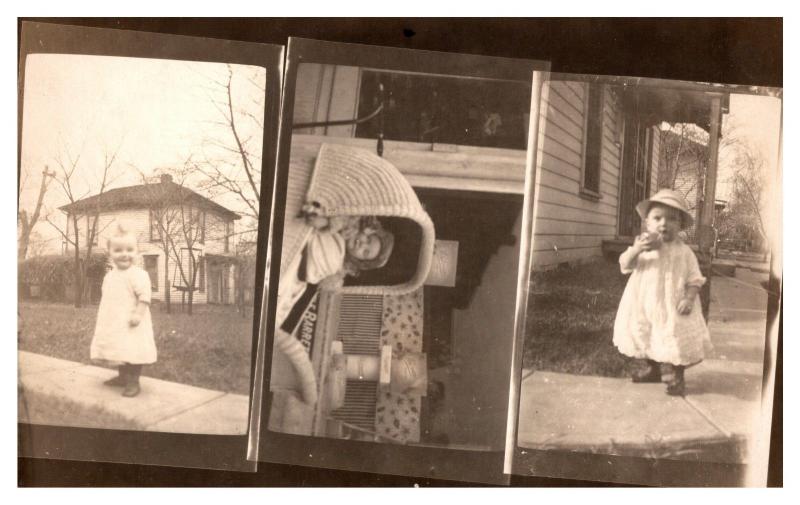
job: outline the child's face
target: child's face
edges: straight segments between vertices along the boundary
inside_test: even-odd
[[[121,237],[109,240],[109,256],[116,267],[123,270],[128,268],[132,265],[137,249],[135,241],[128,238]]]
[[[364,229],[354,235],[346,241],[346,247],[348,255],[359,260],[371,260],[376,258],[380,253],[382,244],[379,236],[370,229]]]
[[[649,211],[645,222],[646,228],[649,233],[656,233],[660,234],[663,241],[670,242],[676,238],[681,228],[682,220],[681,212],[675,208],[659,205],[653,205]]]

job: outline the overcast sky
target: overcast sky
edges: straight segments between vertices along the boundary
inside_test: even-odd
[[[777,166],[780,134],[781,108],[781,100],[774,97],[736,94],[730,96],[730,113],[723,117],[723,130],[732,125],[738,138],[750,145],[753,150],[761,154],[765,163],[765,169],[774,174]],[[728,157],[720,153],[717,198],[727,200],[728,196],[728,181],[730,174]]]
[[[76,55],[36,54],[28,56],[25,71],[21,164],[23,186],[20,195],[20,207],[33,211],[44,167],[59,171],[55,158],[68,152],[74,157],[80,155],[76,194],[83,197],[96,193],[105,153],[118,150],[114,171],[119,174],[112,187],[141,184],[142,174],[151,175],[157,170],[181,167],[189,156],[200,157],[203,152],[222,157],[222,151],[209,146],[209,138],[226,145],[234,145],[230,130],[218,124],[223,117],[213,102],[224,99],[223,88],[214,83],[227,81],[228,68],[225,64],[134,58]],[[241,113],[242,137],[250,138],[249,149],[260,159],[262,146],[260,127],[243,115],[252,113],[262,125],[266,73],[264,68],[231,65],[234,75],[232,88],[233,102]],[[46,209],[53,219],[63,222],[64,217],[57,207],[68,202],[56,184],[51,183],[46,199]],[[61,247],[60,235],[47,223],[38,223],[34,231],[51,244],[57,253]],[[214,200],[236,212],[244,211],[242,202],[230,195],[218,195]]]

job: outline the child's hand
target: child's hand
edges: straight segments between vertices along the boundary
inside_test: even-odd
[[[693,308],[694,300],[687,297],[683,297],[678,303],[677,310],[680,315],[689,315]]]
[[[321,211],[321,205],[317,202],[307,202],[301,206],[300,216],[318,215]]]
[[[306,224],[313,227],[317,229],[322,229],[326,228],[329,224],[329,220],[327,217],[314,214],[309,214],[305,216]]]
[[[653,247],[653,243],[654,241],[650,238],[650,234],[646,233],[642,233],[634,239],[633,247],[637,252],[650,251]]]
[[[129,324],[131,327],[135,327],[139,325],[141,321],[141,315],[136,311],[134,311],[130,316],[129,320]]]

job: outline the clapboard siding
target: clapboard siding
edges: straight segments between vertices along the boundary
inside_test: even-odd
[[[295,123],[305,123],[318,121],[317,112],[321,93],[321,89],[324,71],[324,65],[318,64],[303,64],[298,66],[297,77],[297,82],[303,84],[296,86],[295,92],[295,99],[293,117]],[[308,134],[313,134],[322,133],[321,129],[313,128],[309,128],[298,131]]]
[[[353,119],[357,116],[358,95],[360,87],[360,69],[356,67],[313,63],[303,63],[298,66],[297,82],[303,84],[296,86],[293,119],[294,123],[318,122]],[[338,126],[321,126],[296,130],[299,133],[317,135],[352,137],[355,131],[355,125],[342,125]]]
[[[538,217],[544,219],[555,221],[581,222],[616,226],[617,218],[615,214],[609,213],[597,213],[587,216],[585,211],[579,208],[569,207],[540,200],[538,203]]]
[[[593,223],[571,220],[557,219],[545,219],[539,226],[537,233],[541,235],[558,236],[564,235],[589,236],[606,236],[613,235],[615,231],[615,225],[611,223]]]
[[[613,235],[593,234],[588,235],[576,234],[557,234],[537,233],[533,240],[534,251],[545,250],[552,250],[554,245],[559,249],[589,248],[601,245],[598,241]]]
[[[544,134],[539,138],[542,143],[536,178],[536,219],[534,227],[533,254],[534,269],[548,269],[565,262],[581,261],[600,256],[602,240],[616,237],[619,185],[620,151],[616,143],[618,136],[617,126],[616,99],[607,87],[604,94],[603,133],[602,142],[599,199],[581,196],[581,178],[584,160],[585,104],[587,89],[585,82],[551,81],[544,103]]]
[[[541,178],[539,182],[542,187],[547,187],[571,194],[580,192],[580,184],[579,179],[574,179],[565,174],[554,171],[542,169],[541,174]],[[617,194],[617,185],[611,183],[606,179],[601,178],[600,185],[600,192],[602,195],[602,199],[599,203],[605,206],[611,206],[616,208]]]

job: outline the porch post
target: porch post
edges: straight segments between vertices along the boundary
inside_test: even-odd
[[[712,265],[713,258],[712,252],[717,238],[713,227],[715,214],[715,199],[717,179],[719,142],[721,115],[721,95],[716,95],[711,97],[710,123],[708,149],[709,151],[708,164],[706,168],[705,184],[703,186],[703,201],[697,229],[698,235],[700,269],[707,280],[701,291],[701,299],[704,318],[708,318],[710,303]]]

